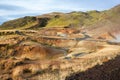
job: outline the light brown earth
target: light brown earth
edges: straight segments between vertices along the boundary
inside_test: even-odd
[[[102,80],[102,77],[100,78],[102,75],[104,79],[105,80],[118,80],[118,78],[114,79],[111,78],[110,76],[116,72],[118,72],[115,70],[120,70],[120,66],[116,62],[118,62],[120,53],[120,45],[118,44],[110,44],[108,40],[115,38],[113,37],[115,36],[111,35],[113,33],[102,33],[106,35],[99,35],[94,37],[94,34],[86,32],[85,31],[81,29],[67,28],[42,28],[44,29],[33,31],[35,32],[27,32],[25,31],[21,32],[15,33],[10,34],[6,33],[0,36],[0,80],[85,80],[89,80],[93,79],[94,80]],[[96,66],[101,69],[107,71],[112,73],[108,75],[109,79],[104,76],[100,70],[95,73],[94,72]],[[93,76],[89,73],[86,72],[90,70],[93,72],[89,71],[94,75],[96,74],[96,75],[95,77]],[[110,63],[109,66],[105,66],[105,65],[110,62],[111,64]],[[113,65],[111,61],[115,62],[114,64],[115,66],[111,66]],[[108,69],[110,65],[112,68]],[[88,75],[87,78],[84,74]],[[97,76],[99,75],[99,79],[96,77]],[[97,74],[96,73],[100,73],[101,75]]]

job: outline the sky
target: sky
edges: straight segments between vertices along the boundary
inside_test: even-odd
[[[78,11],[82,11],[97,10],[101,11],[102,10],[106,10],[111,8],[119,4],[120,4],[120,0],[0,0],[0,24],[1,24],[5,21],[10,20],[21,17],[27,16],[31,16],[40,15],[45,13],[56,12],[63,12],[67,13],[65,12]]]

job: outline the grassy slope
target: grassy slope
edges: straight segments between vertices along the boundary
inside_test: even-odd
[[[30,24],[35,24],[36,20],[36,18],[35,17],[31,17],[27,16],[22,18],[21,18],[9,21],[6,22],[2,24],[0,29],[23,29],[28,27],[28,28],[33,25]]]
[[[100,30],[105,31],[103,30],[112,31],[120,30],[120,25],[119,27],[120,23],[120,5],[119,5],[117,6],[116,6],[113,8],[112,9],[101,12],[100,19],[99,17],[100,20],[96,23],[89,27],[91,27],[95,29],[95,27],[99,30],[93,30],[95,31],[99,31]]]
[[[71,26],[77,27],[81,26],[79,27],[84,26],[91,25],[95,23],[97,21],[100,14],[100,12],[96,11],[91,11],[86,13],[84,12],[73,12],[62,15],[61,16],[57,18],[53,18],[48,22],[47,27],[58,27]]]

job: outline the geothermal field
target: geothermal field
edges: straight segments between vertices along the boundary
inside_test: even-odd
[[[120,5],[114,7],[109,10],[101,11],[76,12],[64,13],[56,12],[45,14],[38,16],[28,16],[5,22],[1,25],[0,26],[0,80],[120,80],[120,21]],[[78,22],[78,21],[82,21],[83,22]]]

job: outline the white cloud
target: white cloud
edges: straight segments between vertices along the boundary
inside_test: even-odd
[[[41,10],[49,8],[48,5],[53,1],[55,0],[3,0],[1,1],[0,2],[2,4],[9,4],[19,6],[24,7],[31,10],[34,10],[43,9]]]

